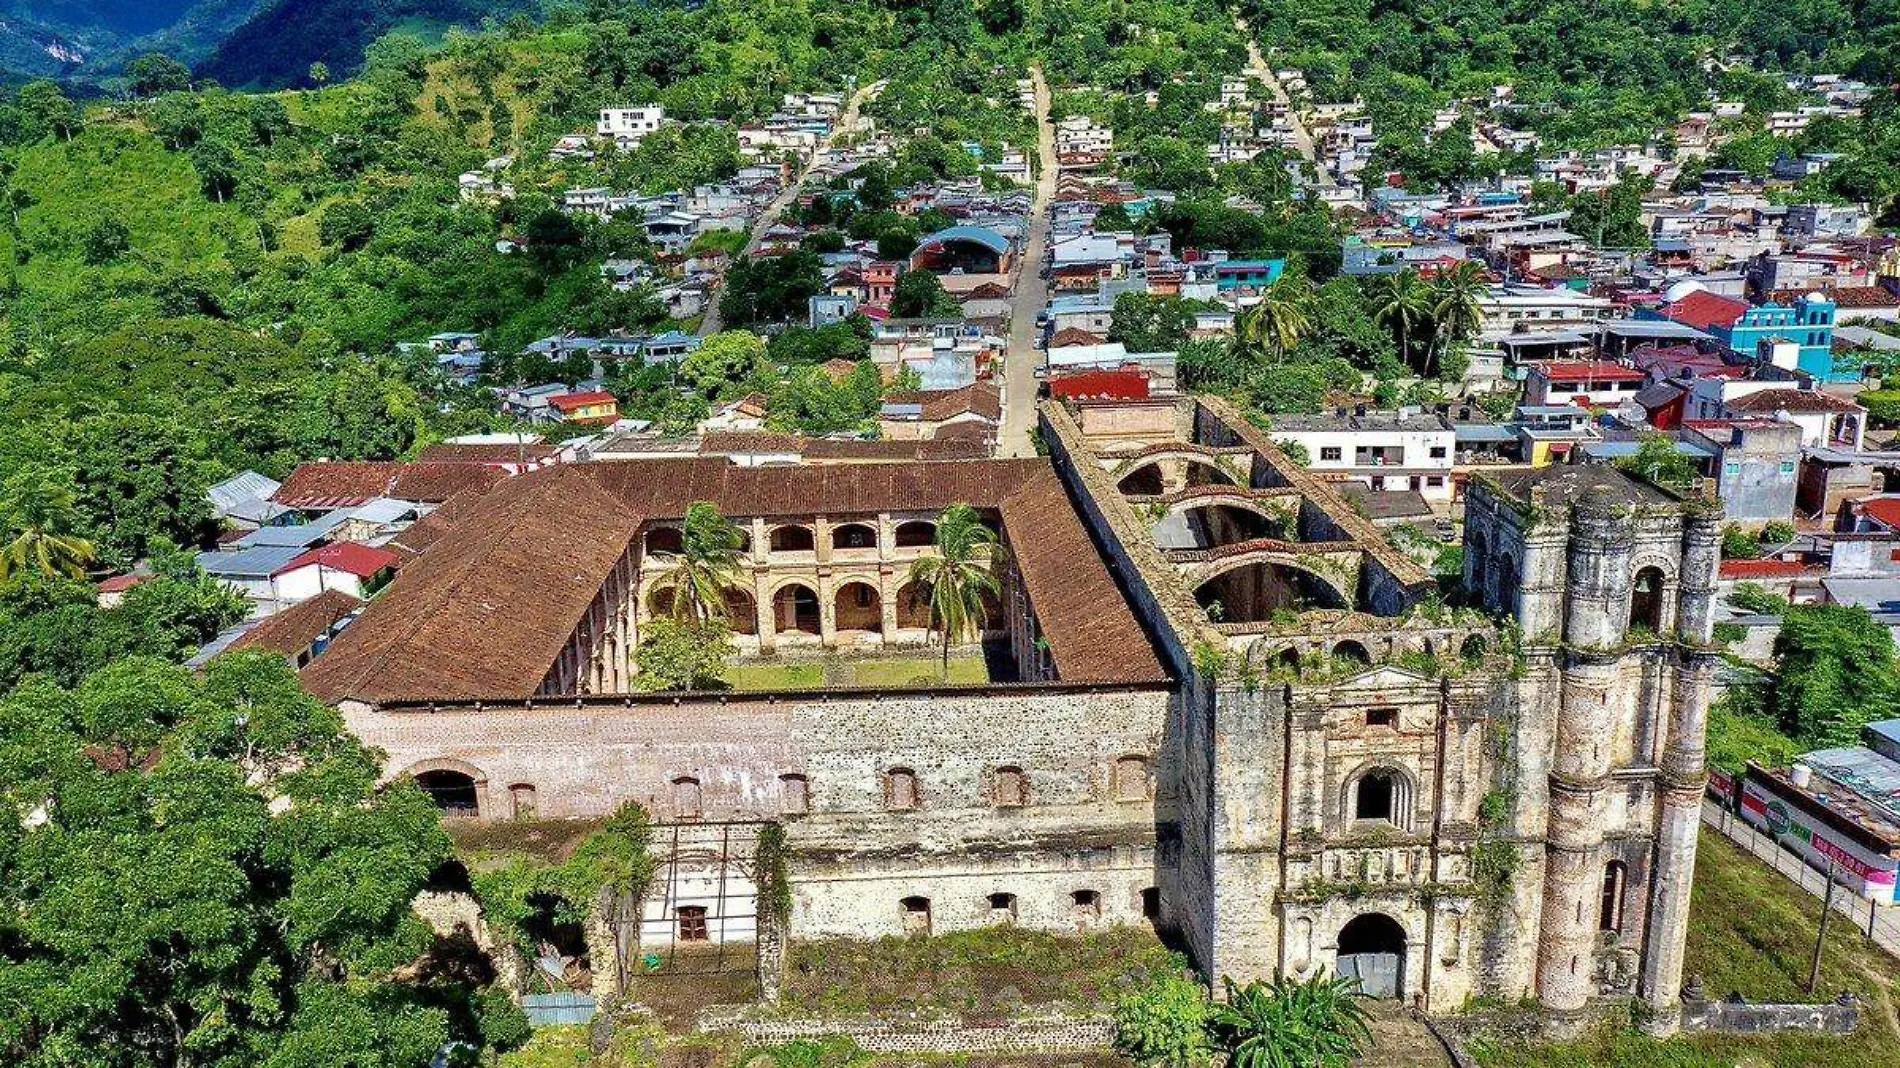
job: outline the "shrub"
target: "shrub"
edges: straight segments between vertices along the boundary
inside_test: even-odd
[[[1883,389],[1861,393],[1854,399],[1867,410],[1870,420],[1883,426],[1893,426],[1900,425],[1900,390]]]
[[[1212,1053],[1206,1026],[1212,1011],[1205,991],[1198,983],[1181,976],[1164,974],[1153,978],[1119,998],[1114,1007],[1117,1049],[1139,1064],[1185,1068],[1206,1063]]]
[[[1762,555],[1761,541],[1757,536],[1736,525],[1730,525],[1724,529],[1721,544],[1721,554],[1724,559],[1759,559]]]
[[[1792,524],[1780,521],[1776,521],[1765,524],[1759,533],[1759,539],[1762,544],[1775,546],[1786,545],[1795,539],[1797,532]]]

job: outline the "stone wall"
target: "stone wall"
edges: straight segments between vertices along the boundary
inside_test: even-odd
[[[1105,1051],[1113,1047],[1115,1031],[1112,1019],[1100,1015],[1027,1017],[994,1024],[978,1024],[957,1020],[923,1022],[876,1020],[762,1019],[744,1007],[717,1006],[701,1014],[696,1028],[703,1032],[731,1032],[741,1034],[751,1045],[772,1045],[797,1040],[844,1034],[868,1052],[905,1054],[1054,1053]]]
[[[1849,1036],[1857,1029],[1860,1018],[1860,1007],[1850,996],[1834,1002],[1818,1004],[1760,1004],[1737,1000],[1712,1001],[1692,999],[1685,996],[1682,1002],[1682,1031],[1739,1034],[1755,1034],[1792,1031]]]

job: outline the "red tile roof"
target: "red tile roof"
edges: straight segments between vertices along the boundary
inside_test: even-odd
[[[309,551],[294,558],[279,570],[279,574],[315,564],[335,570],[343,571],[366,579],[385,569],[395,567],[402,559],[388,550],[352,542],[335,542]]]
[[[1552,361],[1538,369],[1549,381],[1576,382],[1589,382],[1644,381],[1647,376],[1643,371],[1622,365],[1605,361]]]
[[[1748,304],[1706,291],[1696,291],[1662,309],[1662,314],[1676,322],[1706,331],[1718,326],[1731,326],[1748,311]]]
[[[407,464],[389,461],[331,461],[300,464],[270,498],[275,502],[290,508],[329,509],[353,507],[384,496],[423,503],[441,503],[467,489],[486,489],[506,477],[505,473],[475,463],[432,461]]]
[[[1720,565],[1719,578],[1726,580],[1747,580],[1798,577],[1806,572],[1806,566],[1802,562],[1774,559],[1757,560],[1723,560]]]
[[[575,410],[585,407],[616,402],[613,394],[605,391],[588,391],[551,396],[547,401],[550,405],[564,412]]]
[[[1739,412],[1759,412],[1772,413],[1783,410],[1793,413],[1831,412],[1849,413],[1860,410],[1859,405],[1821,392],[1788,388],[1763,390],[1727,401],[1725,405],[1728,409]]]
[[[1858,503],[1861,515],[1890,529],[1900,531],[1900,498],[1879,498]]]
[[[127,574],[108,578],[98,583],[97,588],[98,592],[102,594],[122,593],[154,577],[150,575],[139,575]]]
[[[1084,400],[1134,400],[1147,399],[1150,395],[1150,383],[1146,373],[1137,368],[1126,368],[1115,370],[1094,370],[1062,375],[1052,378],[1049,385],[1051,394],[1057,398]]]

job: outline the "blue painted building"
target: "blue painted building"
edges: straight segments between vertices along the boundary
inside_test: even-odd
[[[1227,293],[1249,286],[1257,292],[1271,285],[1279,279],[1284,272],[1285,259],[1270,259],[1266,260],[1230,260],[1216,264],[1217,292]]]
[[[1718,326],[1712,331],[1737,352],[1750,356],[1757,355],[1761,341],[1773,338],[1794,342],[1799,346],[1798,369],[1824,382],[1856,381],[1858,373],[1835,371],[1832,345],[1837,305],[1818,294],[1809,293],[1791,307],[1773,302],[1751,308],[1727,328]]]

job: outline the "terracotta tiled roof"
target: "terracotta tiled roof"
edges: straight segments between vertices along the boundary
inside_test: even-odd
[[[424,448],[417,458],[418,462],[429,463],[446,462],[513,465],[524,460],[528,463],[545,462],[556,457],[560,450],[546,443],[502,444],[459,444],[441,443]]]
[[[262,649],[274,651],[288,657],[305,650],[328,633],[331,628],[362,604],[359,599],[337,590],[328,590],[315,597],[295,605],[265,619],[231,643],[227,650]]]
[[[1056,332],[1052,337],[1049,344],[1050,348],[1099,345],[1105,343],[1106,338],[1101,335],[1074,327],[1068,327]]]
[[[1643,371],[1607,361],[1552,361],[1537,370],[1548,380],[1555,382],[1591,382],[1644,381],[1647,376]]]
[[[857,512],[943,508],[960,501],[1003,513],[1005,529],[1032,533],[1011,541],[1064,681],[1115,683],[1162,680],[1163,672],[1144,633],[1097,555],[1053,472],[1040,460],[744,468],[716,458],[563,464],[509,480],[468,507],[465,517],[401,570],[395,580],[304,674],[308,689],[329,701],[447,700],[533,696],[593,600],[646,521],[679,518],[692,501],[709,500],[732,518],[809,516],[830,503]]]
[[[1859,510],[1862,515],[1892,530],[1900,531],[1900,498],[1879,498],[1860,502]]]
[[[970,386],[950,390],[900,391],[887,394],[885,403],[916,404],[922,407],[921,419],[930,422],[940,422],[963,414],[973,414],[993,422],[1001,420],[1001,394],[998,387],[989,383],[977,383]]]
[[[155,576],[147,575],[128,574],[110,577],[98,583],[97,588],[99,593],[104,594],[123,593],[144,582],[151,580]]]
[[[548,398],[549,405],[565,412],[591,406],[615,402],[613,394],[603,391],[584,392],[558,395]]]
[[[1732,411],[1773,413],[1783,409],[1793,413],[1816,412],[1836,412],[1847,413],[1860,410],[1856,404],[1824,393],[1794,389],[1770,389],[1749,394],[1726,402],[1725,406]]]
[[[472,463],[432,461],[407,464],[387,461],[301,463],[270,498],[279,504],[294,508],[329,509],[352,507],[383,496],[424,503],[440,503],[467,489],[489,487],[507,476],[503,472]]]
[[[1806,567],[1798,561],[1765,559],[1761,560],[1722,560],[1719,569],[1719,578],[1727,580],[1753,580],[1757,579],[1798,577],[1806,572]]]

